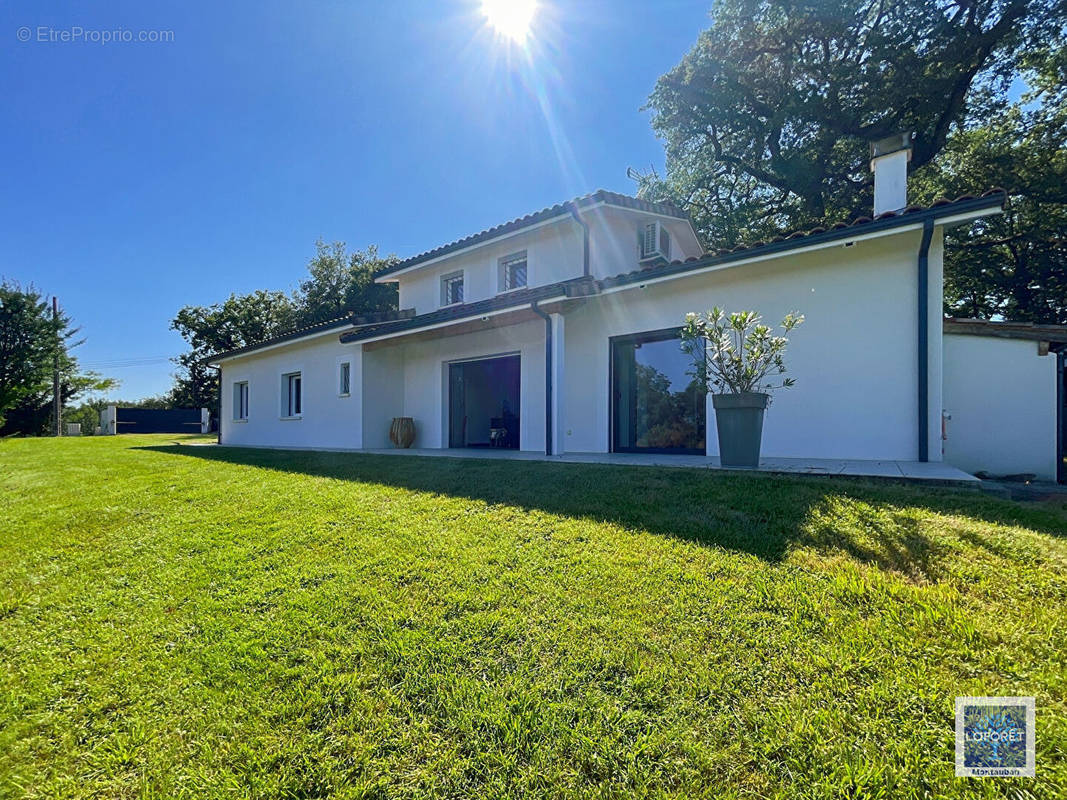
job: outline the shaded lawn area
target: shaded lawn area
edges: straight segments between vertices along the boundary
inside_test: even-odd
[[[0,441],[0,796],[25,797],[791,797],[1047,797],[1067,786],[1067,540],[1064,508],[1032,509],[974,494],[816,479],[734,475],[690,470],[267,451],[173,445],[174,436]],[[957,695],[1037,695],[1037,779],[957,780],[953,775],[953,701]]]

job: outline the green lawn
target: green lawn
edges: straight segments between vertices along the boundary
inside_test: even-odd
[[[972,494],[813,479],[713,474],[684,470],[260,451],[172,445],[173,436],[0,441],[0,797],[789,797],[1050,797],[1067,785],[1067,514],[1063,508],[1029,508]],[[1037,779],[956,780],[952,765],[954,697],[986,694],[1037,695]]]

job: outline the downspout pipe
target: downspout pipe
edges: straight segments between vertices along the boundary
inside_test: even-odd
[[[588,223],[584,221],[579,213],[576,205],[572,203],[568,205],[568,211],[577,224],[582,228],[583,234],[583,277],[590,277],[590,229]]]
[[[539,307],[538,302],[534,301],[531,305],[531,310],[540,317],[544,319],[546,328],[545,347],[546,379],[545,377],[546,394],[545,396],[546,406],[545,418],[546,434],[545,449],[548,456],[553,455],[553,414],[552,410],[553,386],[553,338],[551,317]]]
[[[222,369],[221,365],[217,367],[218,392],[217,393],[217,444],[221,444],[222,398],[223,392]]]
[[[1061,349],[1056,352],[1057,364],[1056,374],[1057,378],[1057,444],[1056,449],[1057,481],[1061,483],[1067,482],[1067,468],[1064,464],[1065,446],[1067,439],[1064,428],[1067,423],[1064,416],[1067,411],[1067,397],[1065,393],[1067,389],[1064,376],[1067,365],[1065,361],[1066,353]]]
[[[931,217],[924,221],[917,263],[918,281],[918,352],[918,390],[917,394],[918,430],[918,453],[920,462],[929,462],[929,252],[932,240],[934,222]]]

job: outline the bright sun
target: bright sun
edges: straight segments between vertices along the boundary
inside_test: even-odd
[[[482,0],[481,9],[489,24],[499,33],[517,42],[523,42],[528,36],[532,20],[537,8],[537,0]]]

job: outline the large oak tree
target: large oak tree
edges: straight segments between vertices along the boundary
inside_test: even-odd
[[[1062,4],[1056,0],[822,0],[771,2],[762,0],[716,0],[711,23],[679,65],[661,78],[649,100],[653,127],[666,143],[667,176],[642,175],[642,192],[683,201],[713,245],[727,247],[818,222],[839,220],[871,208],[872,186],[868,166],[870,142],[906,130],[917,134],[911,168],[918,170],[941,154],[952,132],[968,120],[994,110],[1028,48],[1047,41],[1062,23]]]
[[[914,181],[921,200],[929,201],[939,194],[958,194],[991,184],[1005,189],[1009,199],[1005,213],[949,232],[946,242],[946,310],[953,315],[980,318],[1000,317],[1024,321],[1067,324],[1067,47],[1030,54],[1025,74],[1032,89],[1016,102],[981,124],[953,133],[940,157],[917,174]]]

